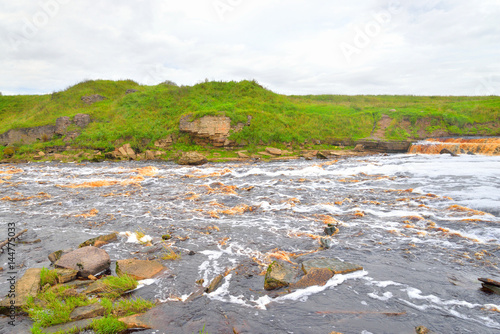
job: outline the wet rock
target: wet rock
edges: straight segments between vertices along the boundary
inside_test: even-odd
[[[429,334],[431,333],[429,329],[423,326],[419,326],[415,328],[415,333],[418,334]]]
[[[328,226],[324,228],[324,233],[329,236],[332,236],[338,233],[339,231],[339,229],[335,226],[328,225]]]
[[[181,165],[202,165],[208,162],[205,156],[197,152],[184,152],[180,158],[178,159],[177,163]]]
[[[79,247],[80,248],[88,246],[95,246],[95,243],[99,241],[102,242],[106,243],[105,244],[109,243],[109,242],[117,239],[117,234],[115,233],[110,233],[112,234],[103,235],[93,238],[89,239],[86,241],[80,244]]]
[[[135,315],[130,316],[122,318],[118,319],[122,322],[130,329],[139,329],[137,328],[144,329],[151,329],[150,325],[145,322],[142,318],[143,314],[137,314]]]
[[[91,325],[94,320],[100,319],[103,317],[97,317],[95,318],[87,319],[75,321],[49,327],[43,329],[44,334],[45,333],[61,333],[72,332],[76,329],[77,333],[79,331],[83,331],[87,329],[90,329]]]
[[[297,282],[290,285],[293,288],[302,289],[311,286],[315,285],[322,286],[326,284],[334,275],[334,274],[330,269],[326,268],[313,268],[304,276]]]
[[[274,261],[268,266],[265,276],[264,286],[265,290],[272,290],[280,288],[289,286],[293,282],[296,277],[296,270],[290,264]]]
[[[364,269],[361,266],[347,262],[344,262],[338,259],[334,258],[316,258],[318,259],[313,259],[302,262],[302,268],[303,272],[307,275],[310,270],[314,269],[327,268],[331,270],[335,274],[344,274]]]
[[[171,239],[171,235],[169,234],[165,234],[163,235],[162,236],[162,240],[167,240]]]
[[[450,154],[452,156],[458,156],[457,154],[445,148],[443,148],[440,152],[440,154]]]
[[[90,275],[95,275],[105,270],[109,269],[110,263],[110,258],[108,253],[101,249],[91,246],[85,246],[62,256],[54,265],[61,268],[78,270],[78,274],[83,277],[87,277]]]
[[[210,284],[205,290],[206,293],[211,293],[218,289],[222,284],[222,279],[223,281],[224,275],[222,274],[220,274],[213,279]]]
[[[478,278],[478,280],[482,282],[482,288],[487,291],[498,294],[500,294],[500,282],[487,278]]]
[[[271,147],[266,147],[265,151],[270,154],[272,155],[279,156],[282,154],[282,150],[280,149],[275,148]]]
[[[133,259],[128,259],[124,260],[118,260],[116,263],[116,272],[119,277],[126,274],[138,280],[149,279],[166,269],[163,265],[158,262],[154,261],[150,261]]]
[[[29,268],[25,273],[15,284],[15,297],[11,300],[15,302],[15,309],[17,310],[25,306],[27,301],[30,296],[36,296],[39,290],[40,286],[41,278],[40,279],[41,268]],[[4,298],[0,303],[0,313],[6,314],[10,313],[11,299],[9,298]],[[10,282],[9,280],[6,281],[10,283],[14,283],[15,281]]]
[[[484,283],[492,285],[499,287],[500,287],[500,282],[498,281],[492,280],[494,279],[484,278],[478,278],[478,280]]]
[[[58,277],[57,279],[60,284],[66,283],[72,281],[76,279],[78,272],[77,270],[69,269],[56,269],[56,270]]]
[[[98,316],[102,316],[105,314],[106,310],[104,307],[99,304],[95,303],[97,304],[92,304],[75,308],[71,313],[69,317],[71,321],[81,320],[83,319],[94,318]]]
[[[53,263],[60,259],[60,258],[63,254],[63,251],[61,250],[59,250],[54,252],[50,254],[49,253],[48,259]]]
[[[320,243],[321,248],[328,249],[333,245],[333,241],[330,239],[325,237],[321,237],[319,241]]]

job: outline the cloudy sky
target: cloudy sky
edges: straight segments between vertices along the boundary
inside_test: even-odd
[[[428,95],[500,95],[500,0],[408,0],[404,1],[380,0],[185,0],[181,1],[153,0],[88,1],[82,0],[0,0],[0,91],[4,94],[37,94],[58,91],[85,79],[132,79],[142,84],[152,85],[167,80],[184,85],[192,85],[205,80],[231,80],[254,79],[275,92],[286,94],[405,94]]]

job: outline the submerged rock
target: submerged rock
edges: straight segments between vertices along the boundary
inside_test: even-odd
[[[118,276],[127,275],[132,277],[137,280],[149,279],[166,269],[163,265],[158,262],[154,261],[141,260],[133,259],[126,259],[124,260],[118,260],[116,263],[116,272]]]
[[[313,269],[329,268],[334,274],[344,274],[364,269],[361,266],[347,262],[344,262],[338,259],[334,258],[316,258],[318,259],[313,259],[302,262],[302,268],[303,271],[306,275]]]
[[[99,237],[92,238],[80,244],[79,247],[80,248],[88,246],[96,246],[96,242],[101,242],[100,245],[101,246],[104,244],[110,243],[109,242],[117,239],[117,234],[115,233],[110,233],[112,234],[97,236]]]
[[[85,246],[62,256],[55,264],[55,267],[78,270],[79,275],[86,278],[90,275],[95,275],[108,269],[110,265],[110,258],[108,253],[104,250],[91,246]]]
[[[310,286],[316,285],[321,286],[325,285],[334,275],[334,274],[330,269],[326,268],[313,268],[304,276],[297,282],[292,284],[290,287],[300,289],[306,288]]]
[[[288,264],[275,261],[273,261],[269,266],[266,272],[265,277],[264,286],[265,290],[272,290],[280,288],[289,286],[293,282],[296,277],[296,269],[289,265]]]

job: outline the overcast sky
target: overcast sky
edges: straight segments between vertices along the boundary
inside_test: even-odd
[[[255,79],[264,86],[278,93],[289,94],[405,94],[428,95],[500,95],[500,0],[408,0],[404,1],[380,0],[185,0],[181,1],[153,0],[88,1],[82,0],[0,0],[0,91],[4,94],[43,94],[61,90],[85,79],[132,79],[142,84],[152,85],[168,80],[184,85],[192,85],[205,80],[232,80]]]

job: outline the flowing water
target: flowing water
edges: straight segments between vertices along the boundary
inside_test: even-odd
[[[263,333],[413,333],[416,326],[423,325],[437,333],[500,333],[500,296],[482,291],[478,277],[487,277],[500,280],[498,265],[500,246],[500,157],[467,155],[456,157],[448,155],[380,155],[341,159],[337,161],[297,161],[262,163],[211,164],[200,167],[183,167],[168,163],[115,163],[81,164],[37,163],[0,166],[0,239],[7,239],[7,223],[16,223],[16,230],[29,229],[21,241],[42,240],[38,243],[17,243],[15,258],[19,276],[29,267],[49,267],[47,255],[56,250],[73,248],[87,239],[111,232],[142,231],[153,238],[154,247],[146,247],[123,235],[118,240],[103,247],[114,261],[132,257],[152,259],[164,255],[159,237],[168,233],[173,237],[165,244],[183,255],[176,261],[159,260],[169,268],[166,272],[136,291],[134,295],[163,302],[152,313],[163,326],[163,330],[148,330],[144,333],[198,333],[204,327],[208,333]],[[315,286],[287,293],[265,291],[262,273],[273,259],[296,261],[313,257],[334,257],[363,266],[363,271],[335,276],[324,286]],[[188,296],[199,289],[195,282],[203,278],[206,285],[220,273],[226,273],[222,286],[214,292],[191,300]],[[318,238],[325,236],[323,230],[327,222],[338,222],[340,232],[331,238],[332,248],[321,250]],[[19,316],[15,330],[8,325],[6,318],[0,318],[0,333],[26,333],[30,320]],[[7,274],[5,269],[0,275],[0,295],[8,292]],[[7,267],[7,254],[1,254],[0,266]],[[307,254],[297,258],[293,254]]]

